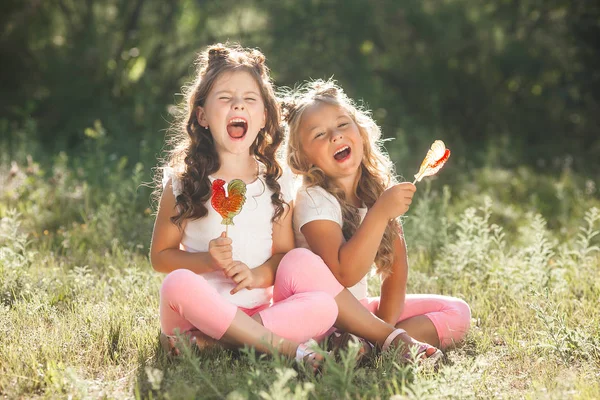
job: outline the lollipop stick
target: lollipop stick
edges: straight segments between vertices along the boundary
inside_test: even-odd
[[[419,180],[420,182],[421,176],[421,174],[417,174],[416,176],[415,174],[415,178],[413,182],[412,183],[414,186]]]
[[[229,226],[227,223],[226,228],[226,232],[225,230],[226,236],[227,238],[228,232],[228,226]]]

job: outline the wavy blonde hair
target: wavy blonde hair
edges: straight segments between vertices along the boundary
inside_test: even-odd
[[[370,209],[387,188],[397,183],[392,162],[383,147],[380,129],[371,116],[370,112],[353,102],[334,81],[315,80],[281,94],[281,102],[284,120],[287,124],[288,133],[287,148],[287,160],[293,172],[302,176],[304,185],[308,187],[320,186],[335,197],[341,206],[343,221],[342,231],[346,241],[351,238],[361,223],[358,208],[348,202],[344,193],[320,168],[311,165],[301,146],[300,127],[305,111],[316,105],[327,104],[339,107],[345,110],[357,125],[363,141],[364,156],[360,167],[361,172],[356,189],[356,196]],[[391,219],[387,226],[374,261],[377,268],[377,272],[385,276],[390,273],[394,258],[393,242],[399,236],[401,227],[398,219]]]

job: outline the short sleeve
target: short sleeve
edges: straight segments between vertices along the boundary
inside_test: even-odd
[[[162,181],[163,189],[165,188],[170,178],[172,182],[173,193],[175,197],[181,194],[182,190],[182,184],[180,178],[172,167],[163,167],[163,177]]]
[[[294,207],[294,225],[299,231],[304,224],[317,220],[329,220],[338,223],[342,228],[343,222],[341,208],[336,198],[321,187],[311,187],[309,188],[303,187],[298,190]]]
[[[296,186],[295,184],[296,180],[295,176],[289,168],[285,167],[284,166],[282,175],[277,182],[280,184],[281,193],[285,202],[289,203],[294,200],[296,192]]]

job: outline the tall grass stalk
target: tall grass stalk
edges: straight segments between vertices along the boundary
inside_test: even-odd
[[[440,293],[458,296],[469,302],[474,316],[467,340],[459,348],[447,351],[445,361],[436,372],[418,365],[400,365],[392,354],[378,354],[359,367],[355,365],[356,348],[352,347],[338,358],[328,357],[321,375],[313,376],[279,355],[267,357],[248,349],[238,352],[216,349],[199,353],[186,349],[178,359],[169,358],[159,346],[158,291],[163,277],[152,271],[147,255],[153,218],[148,202],[149,192],[139,188],[147,169],[118,160],[99,167],[92,159],[83,163],[60,155],[46,171],[32,160],[13,169],[10,165],[0,167],[0,392],[2,398],[129,398],[152,399],[200,398],[257,399],[337,399],[600,398],[600,310],[597,303],[600,296],[600,201],[592,196],[581,196],[574,177],[560,177],[560,199],[549,177],[541,179],[547,198],[537,196],[532,203],[521,190],[532,182],[528,174],[502,172],[518,199],[502,198],[500,189],[492,185],[475,188],[470,184],[436,192],[430,182],[419,193],[404,222],[410,262],[409,289],[411,293]],[[473,182],[494,176],[495,171],[475,172]],[[547,202],[553,207],[537,209],[534,203]],[[560,219],[554,219],[548,209],[559,210]]]

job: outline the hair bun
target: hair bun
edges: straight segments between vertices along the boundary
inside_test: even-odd
[[[282,100],[281,99],[280,104],[282,118],[285,122],[289,122],[290,119],[297,109],[298,105],[292,98],[286,98]]]
[[[219,43],[212,46],[208,49],[208,59],[209,63],[226,59],[229,55],[230,51],[230,49],[223,45]]]
[[[332,97],[337,97],[338,95],[343,93],[342,89],[337,86],[335,81],[331,79],[327,81],[319,79],[318,80],[312,81],[309,85],[309,91],[313,92],[315,96]]]
[[[260,51],[256,49],[251,49],[249,54],[250,56],[254,61],[256,63],[260,65],[262,65],[265,63],[266,59],[263,53]]]

